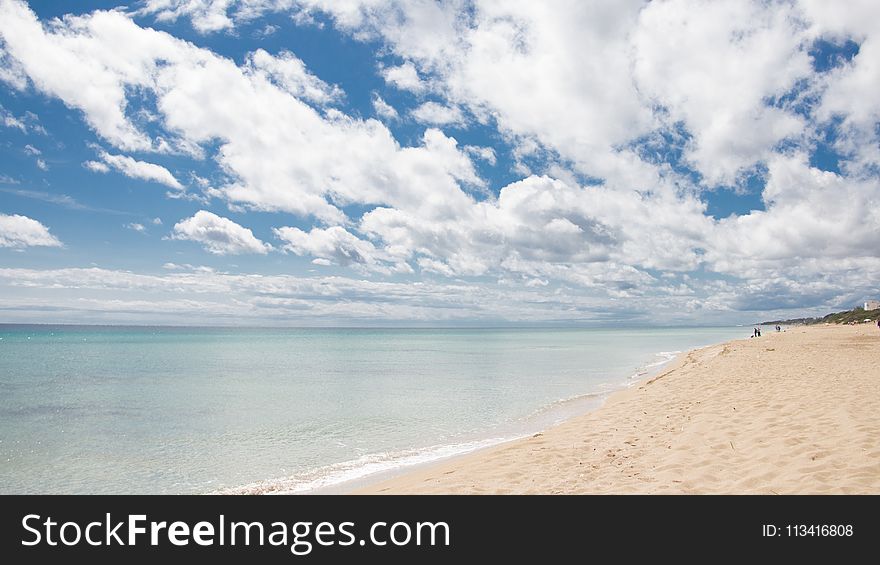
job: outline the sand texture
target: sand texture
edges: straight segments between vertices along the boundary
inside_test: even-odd
[[[541,434],[440,463],[360,489],[359,493],[456,493],[460,494],[557,493],[880,493],[880,330],[875,325],[796,327],[780,334],[767,332],[761,338],[739,340],[690,352],[661,374],[612,396],[600,409],[572,419]]]

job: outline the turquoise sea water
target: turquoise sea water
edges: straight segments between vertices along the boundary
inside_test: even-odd
[[[293,493],[332,484],[374,472],[448,455],[533,432],[598,403],[603,395],[633,382],[632,378],[680,351],[747,335],[751,328],[601,329],[433,329],[229,329],[142,327],[0,326],[0,493],[203,493],[226,489],[256,491],[279,489]]]

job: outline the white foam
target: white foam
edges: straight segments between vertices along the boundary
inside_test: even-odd
[[[640,367],[628,378],[632,380],[644,378],[649,373],[670,362],[676,358],[682,351],[662,351],[655,354],[655,360]]]
[[[217,490],[209,494],[297,494],[335,486],[399,468],[423,464],[463,454],[518,438],[523,436],[497,437],[457,444],[433,446],[422,449],[380,453],[364,455],[356,459],[327,466],[311,471],[283,478],[261,481],[245,485]]]

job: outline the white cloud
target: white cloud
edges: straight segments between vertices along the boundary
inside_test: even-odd
[[[409,200],[442,202],[441,207],[455,206],[467,198],[459,189],[458,182],[481,184],[467,158],[439,133],[426,133],[422,147],[400,147],[387,128],[377,120],[360,120],[331,109],[322,114],[293,95],[265,72],[255,72],[253,65],[236,66],[234,62],[160,32],[141,28],[119,12],[97,12],[88,16],[67,18],[47,33],[26,6],[16,2],[4,4],[6,19],[0,19],[0,32],[32,78],[41,88],[84,110],[89,121],[100,134],[119,147],[149,149],[153,142],[138,143],[134,127],[125,119],[126,91],[132,87],[155,93],[160,124],[180,141],[191,146],[218,140],[216,159],[226,175],[227,183],[212,190],[211,195],[251,209],[291,212],[335,224],[345,220],[338,206],[353,203],[396,203]],[[157,168],[146,168],[121,156],[114,156],[106,163],[133,173],[137,170],[173,187],[177,181]],[[61,77],[71,74],[89,81],[90,86],[61,81]],[[99,105],[81,91],[94,92]],[[63,73],[57,63],[67,61]],[[430,195],[425,199],[412,188]]]
[[[281,27],[270,24],[266,24],[263,28],[256,32],[255,31],[255,36],[262,38],[266,38],[271,36],[275,34]]]
[[[131,222],[133,223],[128,223],[124,225],[125,228],[141,233],[146,233],[146,228],[143,224],[137,223]]]
[[[876,204],[880,191],[880,182],[877,178],[862,180],[848,179],[842,176],[810,167],[804,154],[775,157],[770,161],[768,179],[764,194],[767,210],[723,220],[708,247],[707,259],[715,270],[752,279],[767,277],[784,277],[787,273],[814,276],[824,273],[833,273],[858,260],[871,261],[880,247],[880,209]]]
[[[49,167],[45,160],[41,158],[36,158],[35,162],[38,168],[44,171],[48,171]]]
[[[216,11],[232,22],[272,10],[324,12],[357,38],[380,38],[404,63],[380,70],[389,84],[421,94],[431,90],[485,118],[491,116],[509,135],[539,142],[590,175],[643,186],[653,183],[657,171],[629,153],[626,145],[634,139],[683,124],[689,136],[683,156],[712,184],[735,184],[743,172],[770,158],[781,140],[801,137],[808,124],[787,105],[766,103],[800,87],[807,78],[809,92],[823,94],[816,116],[846,115],[837,149],[853,158],[845,166],[870,171],[880,160],[873,124],[879,111],[872,89],[880,66],[876,21],[880,9],[870,0],[851,2],[844,11],[822,0],[787,2],[676,0],[646,4],[638,0],[610,3],[599,2],[513,3],[477,0],[473,4],[360,0],[339,3],[322,0],[236,0],[223,2],[151,2],[159,12],[201,18]],[[811,75],[808,47],[816,37],[839,42],[851,37],[861,45],[854,63],[837,70],[824,81]]]
[[[235,4],[235,0],[146,0],[142,9],[142,13],[154,13],[157,20],[161,22],[174,21],[183,16],[190,18],[195,29],[201,33],[215,32],[233,27],[233,21],[227,13],[230,7]]]
[[[386,273],[395,270],[405,272],[413,271],[405,262],[392,256],[386,251],[377,249],[373,244],[357,237],[342,227],[335,226],[326,229],[312,228],[308,233],[296,227],[284,227],[273,230],[277,237],[285,242],[283,249],[299,255],[308,255],[316,258],[316,264],[333,264],[345,266],[355,266]]]
[[[835,148],[849,158],[843,164],[845,169],[855,176],[875,176],[880,164],[880,133],[875,126],[880,120],[880,104],[875,93],[880,76],[880,30],[876,24],[880,15],[880,5],[870,1],[860,1],[848,3],[845,10],[840,10],[827,3],[810,0],[801,2],[801,6],[812,25],[809,31],[817,37],[823,37],[835,43],[850,39],[859,43],[859,51],[852,61],[842,65],[825,74],[818,85],[823,94],[816,114],[819,119],[827,123],[835,119],[840,119]]]
[[[27,79],[27,75],[22,68],[19,62],[8,55],[4,48],[2,40],[0,40],[0,80],[15,90],[22,91],[26,89],[28,84]],[[4,124],[8,126],[5,119]]]
[[[428,129],[414,146],[401,146],[384,124],[334,109],[343,93],[311,73],[296,55],[257,50],[240,64],[162,32],[142,28],[118,12],[99,12],[41,25],[23,3],[7,0],[0,6],[0,33],[8,62],[21,68],[37,88],[82,111],[97,133],[121,150],[207,152],[218,167],[203,184],[194,176],[207,198],[223,198],[234,211],[287,211],[317,225],[275,230],[289,252],[311,257],[316,264],[336,264],[381,273],[420,268],[426,278],[484,276],[548,291],[562,284],[596,292],[597,299],[637,299],[654,293],[688,298],[673,304],[690,310],[703,298],[707,309],[760,304],[760,293],[773,297],[800,292],[818,304],[848,296],[834,276],[853,283],[854,264],[875,265],[877,225],[880,99],[875,96],[880,57],[876,2],[855,2],[844,11],[822,2],[746,2],[689,0],[600,2],[515,3],[478,0],[464,8],[460,2],[226,0],[222,1],[152,0],[144,8],[162,20],[189,16],[201,32],[227,30],[268,10],[287,11],[304,21],[320,10],[354,38],[382,41],[381,53],[403,63],[378,70],[389,86],[417,95],[418,108],[394,108],[373,92],[374,115],[393,121],[399,112],[432,125],[463,125],[465,116],[501,135],[523,180],[492,188],[476,174],[471,158],[494,164],[499,159],[491,147],[464,146],[437,129]],[[269,247],[240,225],[203,211],[175,226],[175,238],[200,241],[216,254],[238,248],[264,254]],[[715,221],[701,199],[716,184],[740,184],[744,172],[766,169],[765,208]],[[826,73],[813,72],[809,53],[815,39],[858,41],[860,49],[854,60]],[[827,125],[840,130],[835,147],[844,154],[840,175],[811,169],[805,154]],[[150,100],[150,139],[127,107],[134,93]],[[114,154],[115,162],[88,161],[86,168],[142,171],[151,164]],[[167,169],[149,169],[155,181],[180,184]],[[686,163],[703,177],[695,180],[679,171]]]
[[[716,323],[737,315],[741,321],[754,321],[754,310],[735,311],[761,304],[762,296],[779,296],[780,290],[809,297],[811,306],[806,313],[825,314],[834,304],[872,291],[868,277],[880,276],[880,260],[875,259],[841,270],[834,281],[787,284],[770,280],[746,289],[723,281],[689,281],[656,289],[651,293],[614,302],[590,289],[543,283],[533,278],[513,278],[486,283],[424,280],[417,283],[367,280],[337,276],[309,277],[282,275],[221,273],[191,265],[168,265],[164,273],[152,275],[97,268],[36,269],[0,268],[0,308],[6,320],[93,323],[189,323],[196,315],[201,323],[249,323],[292,325],[360,325],[374,321],[429,322],[446,321],[453,324],[465,320],[538,322],[568,320],[587,322],[625,321],[631,323],[657,323],[693,320],[694,314],[707,323]]]
[[[652,101],[669,111],[668,123],[682,122],[694,137],[685,155],[704,176],[708,184],[733,184],[739,172],[766,158],[775,145],[785,138],[799,135],[804,129],[805,120],[787,109],[768,106],[764,100],[783,95],[811,73],[811,63],[798,30],[799,23],[793,8],[787,3],[757,3],[734,0],[716,1],[672,0],[648,5],[640,14],[633,41],[635,52],[634,75],[641,92]]]
[[[205,34],[227,31],[231,32],[236,25],[254,20],[268,12],[277,11],[293,11],[294,20],[300,23],[309,23],[310,19],[307,13],[303,12],[297,0],[144,0],[136,13],[143,15],[153,15],[159,22],[172,22],[182,18],[188,18],[198,33]],[[261,38],[270,36],[277,32],[278,26],[267,24],[254,34]]]
[[[419,93],[426,91],[426,86],[419,76],[414,65],[410,61],[401,65],[382,69],[382,74],[386,82],[401,90]]]
[[[386,120],[395,120],[399,118],[399,115],[396,109],[387,103],[382,97],[375,93],[373,93],[372,100],[373,109],[377,116]]]
[[[0,247],[15,248],[21,248],[37,246],[52,247],[61,247],[62,243],[50,233],[47,227],[35,220],[22,215],[8,215],[0,213]]]
[[[41,155],[42,151],[29,144],[26,144],[24,148],[24,152],[29,155],[35,156],[37,155]]]
[[[431,81],[432,89],[453,104],[462,106],[479,119],[494,119],[502,131],[514,138],[533,138],[571,161],[583,171],[602,178],[617,174],[631,178],[645,175],[646,168],[615,148],[650,131],[655,125],[651,109],[643,103],[631,77],[630,37],[643,3],[634,1],[607,3],[572,1],[553,3],[478,2],[467,12],[455,4],[399,3],[387,8],[375,8],[382,13],[366,20],[398,55],[414,63]],[[332,4],[325,7],[334,13]]]
[[[445,106],[436,102],[430,101],[422,104],[411,111],[411,116],[418,122],[431,125],[464,125],[464,117],[461,111],[458,107],[451,106]]]
[[[474,157],[482,160],[493,166],[496,164],[497,158],[495,150],[491,147],[478,146],[468,145],[463,148],[466,153]]]
[[[163,223],[163,222],[160,217],[156,217],[152,219],[151,222],[154,225],[162,225]]]
[[[259,49],[248,56],[247,64],[251,73],[260,74],[293,96],[319,104],[328,104],[341,98],[345,95],[337,85],[329,85],[312,74],[307,70],[303,61],[288,51],[282,51],[276,56],[271,55],[263,49]]]
[[[103,173],[109,172],[110,168],[108,165],[102,162],[90,160],[83,163],[84,167],[94,172]]]
[[[187,263],[182,264],[178,264],[171,262],[167,262],[162,265],[162,268],[168,270],[180,270],[197,272],[204,273],[212,273],[217,272],[212,267],[204,266],[198,266]]]
[[[272,247],[255,237],[250,229],[245,228],[230,220],[201,209],[193,216],[175,224],[171,239],[192,241],[202,244],[208,252],[219,255],[256,254],[266,254]]]
[[[5,127],[17,129],[24,133],[27,133],[27,126],[22,119],[15,116],[0,105],[0,119]]]
[[[699,248],[712,223],[702,214],[703,205],[693,198],[660,197],[651,199],[603,187],[582,187],[546,177],[530,177],[503,188],[497,199],[471,203],[452,216],[427,218],[417,209],[378,208],[365,214],[359,226],[361,232],[383,243],[397,255],[413,259],[420,255],[427,259],[417,261],[422,266],[449,275],[468,276],[485,275],[498,270],[561,278],[588,285],[598,282],[646,282],[650,280],[633,267],[657,269],[693,269],[700,263]],[[632,218],[652,217],[650,225]]]
[[[100,157],[103,162],[91,161],[84,162],[84,166],[93,171],[103,173],[109,172],[110,167],[129,177],[148,181],[157,182],[178,190],[184,190],[184,188],[171,172],[157,164],[136,160],[128,156],[120,155],[113,155],[101,150]]]
[[[119,78],[134,86],[141,86],[147,82],[150,55],[143,41],[129,36],[117,25],[118,19],[125,17],[113,12],[97,12],[93,15],[80,17],[69,16],[61,23],[55,24],[58,30],[67,29],[67,33],[47,33],[36,17],[23,2],[4,0],[0,5],[0,33],[6,53],[13,58],[39,90],[60,98],[68,105],[83,111],[88,122],[102,136],[122,148],[132,150],[149,149],[152,144],[148,137],[133,126],[125,117],[126,103],[125,85]],[[114,48],[94,49],[97,42],[112,42]],[[90,34],[93,41],[85,39]]]

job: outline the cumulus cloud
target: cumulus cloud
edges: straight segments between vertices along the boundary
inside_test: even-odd
[[[37,89],[61,98],[69,106],[82,110],[87,121],[101,135],[121,148],[132,150],[149,149],[152,145],[151,140],[128,121],[125,114],[127,104],[125,85],[120,79],[121,74],[131,86],[142,86],[147,80],[147,61],[139,53],[145,44],[125,35],[114,23],[119,15],[109,12],[98,12],[94,16],[78,17],[68,16],[60,27],[68,29],[70,33],[47,33],[28,6],[22,2],[6,0],[0,3],[0,34],[6,54],[14,59]],[[88,42],[81,42],[81,36],[93,33],[104,41],[114,41],[114,49],[89,49]]]
[[[308,71],[303,61],[288,51],[282,51],[277,56],[273,56],[263,49],[259,49],[249,55],[247,62],[250,72],[261,75],[269,80],[293,96],[319,104],[327,104],[339,99],[344,95],[339,86],[329,85]]]
[[[811,73],[811,63],[798,30],[799,25],[795,8],[787,3],[770,4],[735,1],[712,1],[675,0],[648,5],[640,14],[633,41],[635,50],[634,77],[643,94],[667,111],[669,124],[682,123],[694,137],[686,149],[686,156],[710,184],[733,184],[739,172],[764,159],[773,147],[785,138],[797,136],[803,131],[805,119],[789,110],[764,103],[771,98],[780,98]]]
[[[424,103],[411,111],[411,116],[418,122],[431,125],[462,125],[464,122],[464,116],[459,108],[452,106],[446,106],[432,101]]]
[[[202,33],[215,32],[233,27],[233,21],[227,12],[235,4],[235,0],[147,0],[141,10],[142,13],[153,13],[159,22],[175,21],[182,16],[189,17],[195,29]]]
[[[141,233],[145,233],[146,231],[146,227],[142,224],[133,222],[124,225],[125,228]]]
[[[364,22],[385,38],[391,49],[423,71],[452,105],[460,105],[479,117],[492,117],[504,133],[516,137],[535,138],[587,172],[604,178],[619,169],[636,170],[627,154],[619,155],[615,148],[652,129],[654,122],[651,109],[643,103],[630,75],[630,37],[642,7],[642,2],[616,2],[612,4],[573,1],[554,3],[515,3],[477,2],[469,12],[454,4],[402,3],[384,8],[383,17],[369,18]]]
[[[464,147],[464,151],[468,154],[474,157],[486,162],[491,165],[495,165],[497,160],[496,151],[491,147],[476,146],[470,145]]]
[[[210,253],[220,255],[257,254],[266,254],[272,247],[261,241],[254,236],[252,231],[230,220],[204,210],[199,210],[194,216],[180,221],[174,226],[171,239],[193,241],[201,244]]]
[[[605,187],[582,187],[547,177],[532,176],[503,188],[497,199],[471,203],[453,216],[427,221],[415,210],[379,208],[364,214],[359,227],[362,232],[381,241],[400,256],[425,258],[418,265],[449,275],[484,275],[501,269],[537,276],[554,276],[587,285],[612,281],[645,283],[651,278],[630,267],[683,270],[696,267],[700,263],[699,251],[705,231],[711,228],[711,222],[702,214],[703,206],[698,200],[669,197],[647,200],[634,193],[621,194]],[[653,226],[630,220],[649,214],[654,220]]]
[[[410,61],[401,65],[390,67],[383,69],[382,74],[387,83],[401,90],[419,93],[426,91],[426,86],[418,74],[414,65]]]
[[[19,91],[23,91],[27,88],[28,82],[27,74],[24,71],[18,61],[8,55],[3,48],[2,43],[0,43],[0,81],[12,88]],[[3,125],[8,125],[5,120]]]
[[[178,190],[184,190],[183,186],[166,168],[156,164],[137,160],[125,155],[113,155],[101,150],[100,155],[101,161],[88,161],[82,164],[91,171],[102,173],[109,172],[111,167],[128,177],[160,183]]]
[[[340,28],[366,30],[384,38],[389,48],[408,62],[394,77],[409,76],[479,116],[491,115],[502,129],[529,147],[533,140],[568,160],[580,171],[604,180],[604,189],[583,191],[604,204],[594,209],[608,239],[608,258],[641,268],[695,268],[699,265],[728,274],[757,278],[775,273],[773,262],[763,262],[763,270],[750,269],[749,257],[777,254],[789,266],[805,255],[827,257],[826,273],[834,270],[832,258],[865,257],[878,224],[873,205],[832,202],[828,194],[849,194],[858,202],[877,197],[879,189],[871,165],[878,162],[877,97],[870,95],[880,60],[873,46],[880,43],[876,25],[877,7],[868,1],[843,12],[820,2],[772,3],[675,0],[667,2],[524,4],[476,2],[468,17],[453,4],[441,7],[409,3],[360,3],[356,18],[351,9],[313,2],[338,20]],[[667,134],[684,131],[677,148],[707,186],[737,183],[741,175],[759,165],[767,166],[766,209],[718,222],[708,219],[695,187],[669,170],[669,163],[646,154],[640,143],[658,133]],[[395,242],[411,242],[437,255],[421,264],[481,264],[480,260],[463,260],[439,246],[425,246],[419,231],[439,230],[400,210],[379,209],[364,216],[361,230]],[[779,148],[785,142],[809,148],[817,129],[836,116],[844,119],[836,147],[852,159],[841,166],[850,176],[811,170],[802,154],[792,155]],[[809,49],[818,37],[838,43],[850,37],[861,45],[854,61],[817,78]],[[819,96],[814,116],[803,112],[804,96]],[[424,15],[438,9],[447,12],[430,28]],[[469,219],[480,233],[493,233],[483,219]],[[778,194],[784,178],[793,184],[782,201]],[[554,192],[544,189],[540,201],[552,201]],[[830,233],[832,242],[818,241]]]
[[[875,23],[880,17],[880,6],[871,1],[861,1],[848,4],[846,10],[835,10],[827,3],[811,0],[800,2],[810,24],[810,33],[819,38],[825,38],[834,43],[841,43],[847,39],[857,42],[860,48],[852,61],[834,68],[817,81],[822,94],[816,113],[817,117],[826,124],[833,124],[839,119],[834,147],[848,158],[843,164],[844,168],[855,176],[875,175],[880,167],[880,130],[875,126],[880,120],[880,103],[873,94],[874,87],[880,79],[880,34]]]
[[[0,247],[21,249],[22,248],[39,246],[48,247],[61,247],[62,243],[53,235],[49,232],[48,228],[38,221],[22,215],[8,215],[0,213]]]
[[[110,167],[106,164],[100,161],[88,160],[90,161],[83,162],[83,166],[88,169],[94,172],[102,173],[106,173],[110,171]]]
[[[377,116],[386,120],[395,120],[399,118],[399,115],[396,109],[387,103],[382,97],[375,93],[373,93],[372,100],[373,109]]]
[[[823,171],[810,166],[803,153],[775,157],[769,162],[768,181],[763,194],[767,209],[742,216],[735,216],[721,221],[707,252],[707,258],[716,270],[749,278],[780,277],[788,273],[798,273],[804,278],[842,269],[858,260],[870,261],[880,248],[880,209],[875,205],[880,189],[880,179],[848,179],[833,172]]]
[[[382,122],[354,118],[333,109],[322,113],[291,94],[290,76],[275,68],[280,61],[260,54],[242,68],[230,60],[158,31],[141,28],[119,12],[97,12],[88,16],[70,17],[47,31],[23,3],[9,1],[3,4],[5,10],[0,29],[9,48],[40,88],[83,110],[97,132],[121,149],[155,149],[156,141],[145,138],[125,116],[126,93],[133,87],[154,93],[162,125],[182,142],[191,146],[218,140],[217,162],[226,174],[227,182],[210,193],[250,209],[291,212],[333,223],[345,221],[339,206],[354,203],[394,203],[409,199],[423,199],[412,187],[431,195],[426,200],[446,200],[448,207],[463,199],[457,182],[480,183],[466,156],[455,148],[454,140],[440,142],[441,133],[427,131],[420,147],[401,147]],[[123,156],[113,156],[106,164],[132,172],[146,169]],[[70,68],[80,68],[90,87],[62,80]],[[148,175],[173,186],[172,177],[151,166]],[[295,60],[281,57],[285,70]],[[80,91],[94,92],[98,104]],[[62,73],[57,61],[68,61]],[[432,160],[425,168],[413,165]]]
[[[476,125],[501,142],[497,148],[467,145],[430,126],[411,145],[402,145],[384,123],[344,111],[344,92],[313,74],[294,53],[258,50],[234,61],[163,32],[141,27],[121,13],[101,11],[42,24],[23,2],[4,0],[0,6],[3,57],[37,89],[81,111],[92,129],[119,152],[181,152],[213,159],[216,170],[201,186],[206,198],[222,198],[234,212],[263,211],[294,213],[305,223],[274,230],[286,252],[379,275],[417,269],[427,277],[496,277],[499,284],[521,284],[534,291],[567,284],[592,291],[599,300],[673,295],[685,311],[781,306],[798,293],[818,305],[849,296],[834,275],[852,284],[854,264],[873,266],[876,258],[880,103],[874,93],[880,61],[877,3],[857,2],[844,11],[813,0],[790,2],[684,0],[601,2],[565,0],[556,3],[444,2],[285,0],[149,0],[141,12],[165,21],[188,17],[199,32],[227,31],[268,11],[286,11],[302,23],[320,11],[342,32],[381,44],[381,56],[397,64],[375,67],[387,86],[404,92],[392,106],[373,91],[373,112],[389,123],[402,115],[429,126]],[[173,238],[197,240],[213,253],[267,253],[269,246],[232,221],[203,211],[175,225]],[[761,209],[714,219],[707,204],[721,185],[743,190],[748,174],[763,182]],[[109,153],[83,165],[101,173],[111,168],[181,188],[167,168]],[[858,55],[828,71],[816,72],[811,50],[820,39],[838,45],[849,39],[858,44]],[[840,171],[821,171],[809,159],[825,130],[834,130],[833,149],[841,154]],[[507,164],[509,155],[520,178],[492,187],[476,172],[473,160]],[[150,101],[149,127],[128,108],[136,99]]]
[[[284,227],[273,230],[277,237],[285,242],[283,249],[299,255],[307,255],[315,258],[316,264],[330,264],[361,267],[367,270],[386,272],[396,271],[411,272],[411,268],[399,258],[395,259],[388,251],[378,249],[370,242],[359,238],[340,226],[335,226],[326,229],[314,228],[307,232],[295,227]]]

